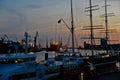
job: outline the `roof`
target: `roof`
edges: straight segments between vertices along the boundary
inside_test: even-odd
[[[22,53],[18,53],[16,54],[4,54],[0,55],[0,60],[5,59],[14,59],[25,58],[29,58],[36,57],[36,55],[34,54],[26,54]]]

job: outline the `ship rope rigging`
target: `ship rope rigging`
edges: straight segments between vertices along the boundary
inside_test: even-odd
[[[94,51],[95,39],[100,39],[95,37],[94,36],[94,30],[97,29],[105,29],[101,27],[103,26],[102,25],[98,25],[94,26],[93,23],[93,11],[99,10],[99,6],[97,5],[92,5],[92,0],[89,0],[89,7],[87,7],[85,8],[85,12],[89,12],[90,20],[90,26],[84,26],[83,30],[90,30],[90,37],[88,38],[82,38],[85,39],[90,39],[91,47],[90,45],[91,49],[91,51],[92,57],[94,55]]]

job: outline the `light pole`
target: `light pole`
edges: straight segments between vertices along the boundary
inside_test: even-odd
[[[58,23],[62,23],[60,22],[62,21],[70,32],[71,32],[71,30],[67,24],[64,20],[63,18],[62,18],[58,20]]]
[[[74,27],[73,14],[73,9],[72,0],[70,0],[71,13],[71,29],[62,18],[59,20],[58,21],[59,24],[62,20],[63,22],[70,31],[72,35],[72,51],[74,55]]]

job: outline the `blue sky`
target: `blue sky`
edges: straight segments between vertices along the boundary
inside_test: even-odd
[[[69,35],[69,31],[66,28],[64,24],[57,24],[58,19],[63,18],[69,26],[70,24],[70,0],[0,0],[0,37],[4,35],[5,34],[7,34],[10,39],[15,39],[17,38],[19,40],[23,38],[24,38],[24,32],[28,31],[27,32],[33,37],[34,37],[36,31],[38,31],[41,38],[49,37],[50,38],[54,37],[58,35],[62,35],[65,37]],[[89,14],[87,13],[85,13],[85,7],[88,7],[88,4],[89,0],[73,0],[74,14],[74,20],[76,29],[78,28],[77,32],[78,36],[82,35],[86,35],[86,33],[82,34],[80,32],[83,32],[80,29],[83,26],[89,25],[89,17],[85,15]],[[120,8],[119,3],[120,5],[120,0],[108,0],[108,4],[112,4],[111,5],[108,9],[110,13],[111,12],[115,13],[116,16],[114,18],[110,18],[112,19],[110,23],[114,22],[115,23],[111,25],[118,24],[119,26],[120,20],[118,17],[120,17]],[[104,4],[104,0],[92,0],[93,5],[99,5],[100,9],[100,10],[94,13],[94,23],[97,24],[103,24],[103,19],[99,18],[99,15],[104,14],[104,10],[101,6],[105,5]],[[117,29],[120,29],[120,28],[117,27]],[[112,21],[113,20],[115,21]],[[79,33],[78,31],[79,30]]]

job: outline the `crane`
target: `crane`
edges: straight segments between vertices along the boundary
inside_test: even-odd
[[[8,36],[5,34],[2,38],[1,36],[1,41],[4,42],[5,42],[9,41]]]
[[[37,44],[38,32],[36,30],[36,35],[34,37],[34,48],[36,49],[37,48]]]

